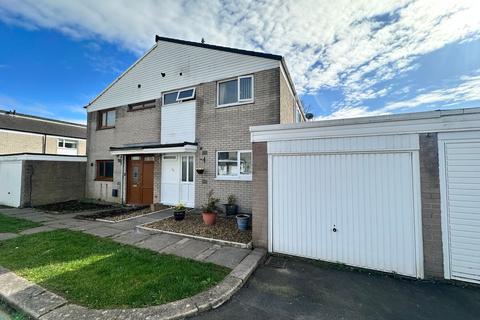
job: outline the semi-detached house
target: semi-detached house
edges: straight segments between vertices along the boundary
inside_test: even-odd
[[[161,204],[172,205],[182,202],[189,207],[200,207],[206,200],[206,195],[210,189],[224,202],[230,193],[236,196],[241,211],[250,212],[252,205],[252,163],[257,160],[252,157],[252,147],[249,130],[250,126],[301,122],[305,120],[303,111],[287,69],[285,61],[281,56],[161,37],[157,36],[155,45],[111,84],[86,107],[88,114],[88,156],[86,190],[86,197],[114,202],[132,204]]]

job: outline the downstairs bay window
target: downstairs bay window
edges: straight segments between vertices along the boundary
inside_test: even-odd
[[[252,180],[252,152],[249,150],[245,150],[243,151],[218,151],[216,158],[217,167],[216,172],[216,178],[220,180]]]

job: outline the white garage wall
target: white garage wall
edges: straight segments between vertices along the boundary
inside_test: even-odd
[[[21,196],[21,189],[22,167],[22,161],[18,160],[16,161],[4,161],[0,162],[0,204],[9,206],[16,207],[20,206]]]

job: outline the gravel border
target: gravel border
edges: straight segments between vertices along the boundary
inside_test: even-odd
[[[172,209],[172,207],[168,207],[157,211],[152,211],[141,215],[133,216],[120,220],[115,220],[99,219],[95,219],[95,221],[110,223],[114,224],[120,222],[128,221],[134,219],[143,217],[151,215],[155,213],[157,213]]]
[[[247,243],[242,243],[211,238],[182,233],[167,231],[154,228],[147,227],[146,225],[151,224],[151,222],[138,226],[135,228],[148,231],[152,232],[168,234],[182,236],[180,237],[196,239],[218,244],[223,245],[234,246],[232,247],[251,249],[252,247],[252,241],[251,241]],[[160,219],[156,221],[163,220],[164,219]]]
[[[18,310],[37,320],[67,320],[82,319],[109,320],[178,319],[197,314],[218,307],[230,299],[235,292],[240,289],[259,264],[263,261],[267,251],[261,249],[254,249],[217,285],[208,290],[187,298],[162,305],[143,308],[121,309],[106,309],[102,310],[92,309],[69,303],[63,298],[19,276],[7,269],[0,267],[0,297]]]

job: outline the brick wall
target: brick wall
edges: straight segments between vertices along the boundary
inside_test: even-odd
[[[289,85],[286,79],[280,73],[279,77],[280,89],[280,123],[291,123],[295,122],[295,97],[289,89]]]
[[[430,278],[443,278],[443,252],[442,243],[440,197],[438,152],[437,133],[428,133],[426,134],[420,134],[420,164],[421,186],[422,218],[424,265],[425,277]]]
[[[268,248],[268,165],[267,142],[257,142],[253,144],[253,157],[257,160],[253,162],[253,168],[254,174],[252,183],[253,185],[252,212],[252,229],[253,245],[256,247]]]
[[[112,156],[109,149],[112,146],[121,146],[125,144],[137,143],[160,142],[161,107],[160,109],[161,99],[157,99],[157,106],[153,108],[129,112],[127,106],[123,106],[116,108],[116,117],[115,128],[102,130],[97,130],[97,112],[92,112],[88,113],[87,130],[87,152],[88,158],[86,184],[86,196],[89,198],[98,199],[111,202],[121,202],[123,190],[121,188],[122,174],[122,163],[118,161],[116,157]],[[96,169],[95,160],[114,159],[114,177],[113,182],[95,181]],[[112,197],[111,192],[112,188],[118,189],[119,193],[118,197]]]
[[[33,206],[84,198],[85,194],[85,162],[59,161],[38,161],[30,160],[28,161],[23,161],[22,186],[21,202],[23,206]]]
[[[205,172],[201,175],[196,174],[195,181],[195,203],[197,207],[205,203],[207,191],[213,189],[216,197],[221,199],[221,203],[225,203],[229,194],[235,194],[241,212],[251,212],[252,204],[252,181],[223,181],[215,180],[216,174],[216,151],[252,150],[249,127],[257,125],[278,124],[280,120],[279,103],[279,68],[254,73],[254,103],[222,108],[216,108],[216,82],[203,83],[197,87],[197,111],[196,118],[197,122],[196,135],[199,150],[196,155],[196,166],[205,166]],[[254,166],[257,160],[253,158]],[[203,165],[202,158],[206,158]]]
[[[0,154],[10,154],[30,152],[31,153],[43,153],[43,136],[39,135],[24,134],[11,132],[0,132]]]

